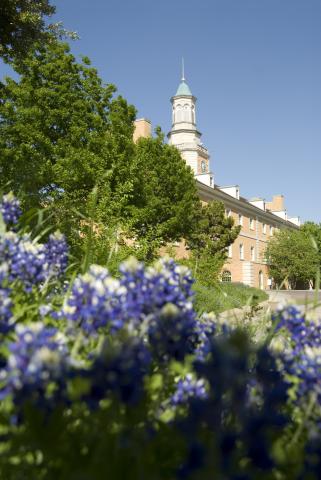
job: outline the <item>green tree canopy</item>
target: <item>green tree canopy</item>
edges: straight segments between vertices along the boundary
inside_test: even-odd
[[[312,240],[312,242],[315,242],[315,246],[318,252],[319,262],[321,268],[321,223],[318,224],[314,222],[310,221],[307,221],[309,222],[305,222],[301,227],[301,230],[305,232]]]
[[[27,53],[32,44],[36,41],[48,39],[48,31],[45,25],[45,17],[50,16],[55,12],[55,8],[51,5],[49,0],[1,0],[0,5],[0,57],[2,57],[7,61],[14,57],[21,58]]]
[[[78,64],[70,52],[69,45],[55,41],[44,45],[27,55],[23,63],[13,64],[20,75],[19,82],[8,77],[1,87],[0,120],[0,183],[3,188],[10,181],[10,188],[23,199],[26,207],[44,205],[54,207],[56,222],[70,228],[72,227],[72,212],[75,207],[85,215],[88,195],[94,187],[98,187],[98,204],[102,204],[100,220],[104,221],[112,215],[119,214],[123,204],[124,192],[128,198],[132,188],[127,172],[127,165],[133,155],[134,147],[132,139],[135,108],[131,106],[121,97],[114,98],[115,87],[111,85],[104,85],[87,58]]]
[[[164,144],[162,133],[158,130],[155,138],[142,138],[137,142],[131,175],[133,182],[133,195],[129,209],[129,215],[131,219],[131,227],[136,237],[142,241],[151,252],[168,242],[177,241],[190,235],[194,227],[196,217],[196,213],[200,206],[200,202],[193,174],[182,158],[178,150],[174,147]]]
[[[270,274],[279,286],[286,280],[289,282],[292,288],[297,288],[308,284],[315,279],[318,266],[318,256],[308,233],[302,230],[279,230],[269,242],[266,251],[266,258],[269,265]]]
[[[142,139],[135,145],[132,138],[135,109],[121,97],[114,98],[115,86],[104,85],[86,57],[79,63],[70,52],[69,46],[56,41],[39,46],[22,61],[13,64],[20,77],[19,82],[8,77],[1,87],[0,120],[0,187],[5,188],[9,181],[11,188],[23,201],[26,208],[46,205],[51,213],[54,223],[71,238],[73,233],[75,243],[79,237],[79,216],[83,217],[83,225],[88,227],[88,217],[92,219],[101,235],[102,247],[105,240],[102,234],[108,225],[108,236],[113,228],[138,242],[148,256],[152,256],[162,244],[188,236],[192,231],[195,214],[200,205],[193,175],[175,148],[164,144],[162,135],[159,131],[156,138]]]
[[[227,258],[227,249],[236,239],[240,231],[240,226],[234,226],[234,218],[226,216],[224,204],[218,201],[214,201],[202,206],[198,209],[196,219],[192,233],[187,240],[187,245],[192,254],[192,261],[194,265],[194,273],[203,285],[212,286],[217,282],[217,277],[220,272],[223,265]]]

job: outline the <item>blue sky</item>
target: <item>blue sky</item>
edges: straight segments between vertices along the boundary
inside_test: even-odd
[[[215,182],[220,185],[239,184],[243,197],[260,196],[269,199],[272,195],[282,193],[285,197],[288,214],[301,216],[303,220],[321,221],[321,0],[163,0],[158,2],[149,0],[56,0],[57,13],[54,19],[62,21],[67,29],[77,31],[81,39],[72,43],[72,52],[89,56],[105,82],[115,84],[122,95],[138,109],[138,117],[148,117],[154,126],[160,125],[166,134],[170,128],[170,98],[175,92],[180,79],[180,61],[184,56],[186,80],[197,99],[197,123],[204,143],[211,152],[211,165],[215,175]]]

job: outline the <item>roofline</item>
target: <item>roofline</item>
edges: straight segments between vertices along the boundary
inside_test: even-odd
[[[197,188],[200,195],[203,194],[209,201],[213,200],[217,200],[221,201],[229,206],[234,207],[239,210],[241,209],[246,212],[256,216],[259,216],[274,224],[276,223],[285,227],[295,229],[299,229],[299,227],[291,222],[285,220],[269,211],[265,211],[259,208],[252,204],[246,199],[243,196],[237,199],[226,193],[221,190],[219,186],[215,184],[214,188],[210,187],[195,179]]]

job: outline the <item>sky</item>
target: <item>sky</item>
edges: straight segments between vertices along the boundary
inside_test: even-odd
[[[217,185],[239,184],[242,197],[262,197],[268,200],[275,194],[283,194],[289,216],[300,216],[303,221],[310,220],[321,222],[321,0],[59,0],[55,0],[56,10],[55,21],[61,21],[68,30],[77,31],[81,39],[71,42],[72,51],[77,57],[81,54],[88,56],[105,82],[115,84],[120,94],[137,108],[137,118],[146,117],[167,134],[171,126],[171,109],[170,98],[175,92],[180,81],[181,57],[185,59],[185,77],[192,92],[197,98],[197,127],[203,133],[202,140],[211,153],[211,167]]]

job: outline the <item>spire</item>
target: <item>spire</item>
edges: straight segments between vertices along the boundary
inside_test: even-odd
[[[189,87],[186,82],[185,75],[185,70],[184,59],[182,56],[182,63],[181,65],[182,69],[182,73],[181,82],[179,86],[175,95],[176,96],[192,96],[192,94]]]
[[[182,56],[182,76],[181,81],[184,82],[185,82],[185,74],[184,63],[184,59]]]

